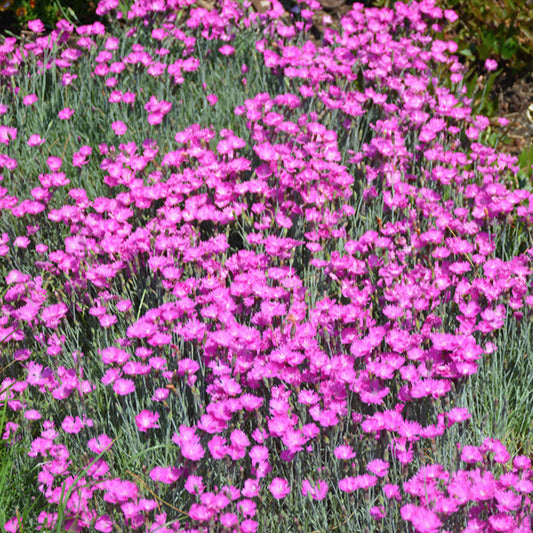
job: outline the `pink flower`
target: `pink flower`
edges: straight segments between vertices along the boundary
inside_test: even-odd
[[[129,394],[135,391],[135,385],[133,380],[120,378],[115,381],[113,388],[114,392],[118,395],[124,396]]]
[[[436,514],[428,509],[413,507],[415,508],[408,520],[412,522],[413,526],[418,533],[437,533],[440,529],[442,523]],[[401,509],[403,511],[406,506]]]
[[[57,304],[52,305],[43,309],[41,313],[41,318],[47,327],[55,330],[58,326],[60,321],[66,316],[68,309],[66,305],[62,302]]]
[[[501,514],[494,515],[489,518],[489,523],[493,530],[499,532],[506,532],[515,531],[516,524],[512,516],[507,515],[509,514],[499,513]]]
[[[388,474],[389,463],[386,461],[380,459],[376,459],[371,461],[367,464],[367,469],[372,473],[379,477],[384,477]]]
[[[41,138],[39,134],[32,134],[29,138],[27,142],[28,146],[34,147],[42,144],[46,142],[46,140]]]
[[[26,248],[27,248],[30,243],[30,241],[28,237],[24,236],[19,236],[13,241],[13,245],[16,247],[25,249]]]
[[[309,495],[312,499],[317,500],[322,500],[326,497],[329,487],[327,482],[322,480],[318,480],[314,483],[312,483],[307,479],[302,482],[302,494],[305,496]]]
[[[216,459],[221,459],[227,455],[227,449],[226,442],[224,438],[218,435],[216,435],[209,441],[208,446],[210,452],[212,456]]]
[[[61,428],[67,433],[71,434],[75,434],[79,433],[84,426],[83,422],[77,415],[75,419],[71,416],[67,416],[63,421]]]
[[[268,461],[269,455],[268,448],[265,446],[261,446],[257,445],[252,448],[249,453],[253,465],[256,465],[258,463]]]
[[[63,74],[62,81],[62,86],[67,86],[71,84],[78,76],[77,75],[67,72]]]
[[[247,519],[240,523],[240,530],[244,533],[255,533],[258,528],[258,522],[251,519]]]
[[[239,511],[245,516],[251,516],[249,517],[255,516],[256,512],[256,503],[249,499],[244,499],[240,501],[239,501],[237,506]]]
[[[159,413],[153,412],[148,410],[144,410],[135,417],[136,424],[140,432],[146,432],[152,428],[158,428],[160,427],[157,422],[160,416]]]
[[[507,118],[503,117],[498,117],[497,121],[500,126],[504,127],[508,125],[510,121]]]
[[[153,401],[159,402],[163,402],[168,398],[170,391],[169,389],[163,388],[157,388],[154,392],[154,393],[151,399]]]
[[[203,458],[205,454],[205,450],[199,442],[184,442],[181,447],[181,451],[183,456],[188,459],[192,461],[197,461]]]
[[[164,116],[161,112],[157,111],[158,112],[153,112],[148,115],[147,121],[152,125],[157,125],[161,123],[164,117]]]
[[[113,526],[114,522],[109,515],[105,514],[97,518],[97,519],[94,525],[95,530],[99,531],[103,533],[111,533],[113,530]]]
[[[10,519],[4,524],[4,530],[9,533],[15,533],[20,530],[19,529],[19,525],[20,521],[17,517],[14,517]]]
[[[238,518],[236,514],[232,513],[225,513],[221,514],[219,519],[221,524],[226,528],[232,528],[238,524]]]
[[[56,172],[61,168],[62,164],[62,159],[59,157],[50,156],[52,157],[48,157],[47,162],[47,164],[49,168],[52,172]]]
[[[531,469],[531,461],[528,456],[522,455],[518,456],[516,456],[513,460],[513,464],[514,468],[521,470],[527,470]]]
[[[95,438],[89,440],[87,444],[88,448],[94,453],[99,454],[111,448],[113,444],[113,440],[105,434],[102,434]]]
[[[386,497],[390,499],[393,498],[399,501],[401,501],[401,496],[398,485],[390,484],[385,484],[383,487],[383,493],[384,491]]]
[[[353,492],[361,488],[366,490],[376,485],[377,481],[377,478],[368,474],[364,474],[356,477],[348,477],[341,479],[338,483],[339,489],[345,492]]]
[[[58,118],[62,120],[69,120],[75,111],[68,107],[67,107],[63,109],[58,113]]]
[[[275,477],[269,486],[269,490],[276,499],[282,499],[287,496],[290,492],[290,488],[289,484],[286,479]]]
[[[38,99],[38,97],[34,94],[30,94],[32,95],[28,95],[23,98],[23,103],[25,106],[29,106],[35,103]]]
[[[79,151],[73,154],[73,166],[77,167],[81,167],[82,165],[86,165],[88,162],[86,158],[92,153],[92,148],[86,145],[81,147]]]
[[[348,460],[354,458],[356,455],[351,446],[347,445],[340,445],[334,450],[334,454],[338,459],[343,460]]]
[[[341,491],[346,492],[353,492],[358,488],[356,484],[356,479],[353,477],[347,477],[340,479],[338,482],[338,486]]]
[[[219,48],[219,51],[222,55],[227,56],[234,54],[235,50],[236,49],[232,46],[227,44]]]
[[[31,409],[29,410],[28,410],[24,413],[24,417],[29,420],[33,421],[34,420],[39,420],[41,417],[41,415],[37,410]]]
[[[31,31],[35,33],[40,33],[44,31],[45,27],[43,23],[40,19],[36,19],[28,21],[28,26]]]
[[[445,9],[444,12],[444,16],[448,21],[452,23],[456,21],[459,18],[457,14],[453,10]]]
[[[160,482],[167,484],[171,484],[175,482],[179,477],[179,471],[177,467],[166,467],[158,466],[150,471],[150,476],[152,480]]]
[[[199,503],[193,503],[189,511],[189,515],[193,520],[197,520],[199,522],[206,522],[213,516],[213,511],[208,508],[207,505],[203,505]]]
[[[132,308],[132,304],[130,300],[129,299],[125,299],[117,302],[116,307],[118,311],[122,312],[126,312]]]
[[[212,106],[216,105],[218,98],[215,94],[210,94],[206,97],[207,99],[209,104]]]
[[[117,317],[113,315],[105,314],[98,318],[100,319],[99,320],[100,324],[103,328],[107,328],[111,326],[115,323],[117,322]]]
[[[116,135],[120,136],[125,134],[128,128],[127,127],[122,121],[114,121],[111,126],[113,130]]]
[[[204,491],[203,479],[201,476],[189,475],[185,484],[185,489],[191,494],[202,494]]]
[[[467,408],[461,408],[455,407],[450,410],[447,414],[447,420],[448,418],[447,426],[449,427],[455,423],[462,422],[467,420],[472,417],[470,413],[469,413]]]
[[[489,71],[490,72],[496,70],[498,65],[496,61],[490,58],[486,60],[484,65],[488,72]]]
[[[244,432],[240,430],[236,429],[232,433],[230,437],[230,442],[231,440],[232,445],[238,448],[245,448],[249,446],[250,442],[248,438]]]
[[[248,498],[253,498],[259,495],[260,489],[260,482],[256,479],[250,478],[245,480],[244,484],[244,488],[242,490],[242,495]]]
[[[483,461],[483,455],[477,446],[467,445],[463,447],[461,454],[461,460],[465,462],[470,464]]]

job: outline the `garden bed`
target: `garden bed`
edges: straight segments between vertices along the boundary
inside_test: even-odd
[[[0,524],[5,531],[328,531],[531,531],[533,367],[532,357],[532,194],[515,157],[490,146],[493,132],[490,120],[474,111],[455,42],[440,40],[433,31],[454,21],[455,14],[428,1],[379,9],[354,4],[349,11],[323,18],[324,6],[312,0],[289,10],[275,0],[267,11],[227,0],[211,6],[182,0],[136,2],[123,14],[117,0],[102,0],[97,8],[98,21],[76,27],[64,19],[48,34],[39,20],[30,22],[28,39],[4,38],[0,58],[0,297]]]

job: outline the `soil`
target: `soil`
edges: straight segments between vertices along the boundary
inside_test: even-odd
[[[498,110],[498,115],[506,118],[510,121],[508,126],[503,130],[508,139],[508,143],[502,143],[499,149],[510,154],[518,156],[523,151],[530,148],[533,143],[533,113],[530,113],[530,119],[527,112],[529,106],[533,106],[533,70],[520,77],[509,75],[506,76],[505,72],[497,79],[493,90],[492,95],[497,98],[499,103]]]

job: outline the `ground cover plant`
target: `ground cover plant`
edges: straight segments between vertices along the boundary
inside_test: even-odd
[[[187,0],[137,1],[124,13],[118,0],[102,0],[96,8],[101,21],[77,27],[62,19],[50,34],[37,19],[29,23],[36,38],[23,44],[10,37],[1,44],[0,325],[0,454],[0,523],[5,531],[419,531],[531,531],[533,366],[531,358],[532,192],[516,186],[517,160],[484,144],[489,120],[473,112],[454,44],[434,37],[456,15],[427,0],[380,9],[355,4],[336,29],[326,27],[321,41],[309,31],[319,3],[310,0],[289,13],[276,1],[260,16],[245,2],[221,1],[211,10]]]

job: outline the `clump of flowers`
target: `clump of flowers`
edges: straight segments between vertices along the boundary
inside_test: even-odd
[[[320,42],[310,37],[317,1],[302,2],[292,16],[275,0],[264,15],[231,0],[209,11],[191,1],[135,2],[124,15],[117,0],[100,1],[96,13],[107,20],[80,27],[61,20],[50,34],[25,44],[7,38],[2,46],[0,85],[7,125],[0,129],[1,272],[6,284],[0,302],[1,365],[11,370],[0,385],[0,401],[9,415],[1,440],[12,449],[18,441],[29,442],[28,458],[38,460],[38,488],[45,503],[33,522],[39,529],[182,531],[267,531],[271,515],[281,517],[276,527],[288,528],[287,514],[306,517],[305,508],[322,509],[309,520],[323,525],[333,507],[349,522],[346,505],[362,508],[357,524],[420,531],[529,531],[531,526],[533,479],[530,457],[511,454],[500,440],[468,433],[473,414],[456,403],[458,392],[498,348],[494,336],[512,319],[518,324],[531,314],[532,249],[503,250],[494,234],[504,225],[530,232],[532,193],[508,186],[504,178],[516,172],[516,161],[482,143],[488,120],[472,113],[454,43],[433,38],[430,25],[454,18],[429,0],[375,10],[356,3],[335,29],[326,26]],[[207,86],[222,60],[241,82],[238,89]],[[186,88],[199,104],[194,123],[180,124]],[[38,89],[46,86],[49,71],[62,80],[61,97],[45,99]],[[240,35],[254,36],[250,65],[244,64]],[[20,179],[29,153],[37,169],[28,187]],[[48,129],[25,131],[32,116],[53,121]],[[90,109],[82,109],[77,94],[91,89]],[[54,127],[77,133],[54,139]],[[6,523],[15,532],[21,523],[15,515]]]

